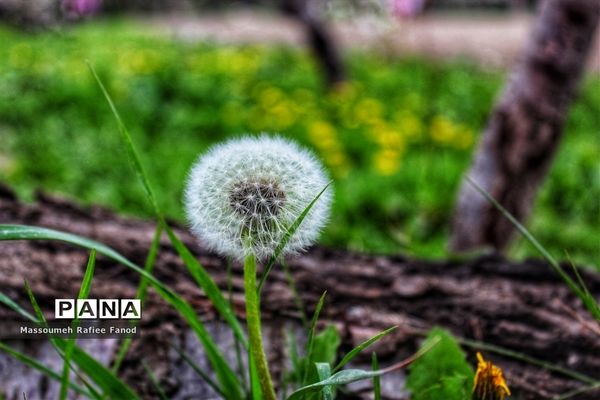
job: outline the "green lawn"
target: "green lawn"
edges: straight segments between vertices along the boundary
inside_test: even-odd
[[[186,174],[195,157],[211,144],[242,133],[278,132],[315,149],[334,178],[335,200],[332,219],[322,238],[322,243],[372,252],[400,252],[430,258],[446,256],[445,246],[455,192],[505,75],[485,72],[468,63],[439,64],[416,59],[388,59],[370,54],[350,54],[346,60],[353,81],[330,95],[323,90],[317,67],[305,51],[286,48],[181,43],[153,36],[125,22],[104,22],[35,36],[0,28],[0,150],[0,179],[14,186],[22,197],[28,200],[35,188],[61,193],[84,202],[102,204],[133,215],[151,215],[151,210],[122,149],[114,120],[84,62],[89,59],[109,88],[140,150],[162,205],[171,217],[182,220],[181,196]],[[578,262],[598,265],[600,250],[600,135],[600,79],[588,80],[569,118],[563,143],[528,224],[533,234],[558,258],[564,258],[565,250]],[[511,254],[518,257],[536,254],[525,242],[516,242]]]

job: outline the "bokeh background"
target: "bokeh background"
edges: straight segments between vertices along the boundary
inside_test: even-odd
[[[0,180],[12,186],[23,199],[31,200],[38,189],[61,194],[87,204],[101,204],[127,214],[143,217],[153,215],[121,144],[114,119],[84,61],[89,60],[104,81],[140,151],[162,206],[172,219],[183,222],[181,199],[186,174],[195,158],[211,144],[248,133],[273,132],[296,140],[318,153],[334,180],[335,199],[332,219],[321,240],[326,245],[374,253],[399,253],[428,258],[448,257],[446,246],[455,195],[495,100],[529,33],[536,1],[477,0],[321,1],[313,8],[340,48],[348,80],[333,87],[326,86],[319,64],[304,41],[302,26],[279,11],[276,2],[147,1],[53,0],[30,2],[0,0]],[[527,225],[535,236],[558,258],[565,258],[565,251],[578,263],[597,265],[600,258],[600,61],[595,51],[579,96],[569,115],[565,137]],[[536,254],[523,240],[516,240],[509,253],[518,259]]]

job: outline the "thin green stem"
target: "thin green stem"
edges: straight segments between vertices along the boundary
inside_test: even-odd
[[[299,295],[296,284],[295,280],[287,264],[282,261],[281,264],[289,287],[292,293],[293,298],[300,315],[303,327],[307,330],[309,329],[309,324],[306,315],[305,309],[302,300]]]
[[[592,384],[598,384],[600,382],[591,377],[566,368],[564,368],[558,365],[546,362],[516,351],[478,341],[471,340],[461,337],[455,337],[457,341],[462,345],[473,348],[485,350],[491,352],[525,362],[530,364],[539,366],[546,369],[585,383]]]
[[[581,394],[598,389],[600,389],[600,383],[596,383],[589,386],[582,387],[563,394],[554,398],[554,400],[564,400],[572,398],[577,395]]]
[[[258,295],[256,288],[256,261],[253,254],[249,254],[245,259],[244,268],[244,279],[246,306],[246,315],[250,345],[250,351],[255,362],[264,400],[276,400],[276,396],[268,367],[267,361],[262,342],[261,326]]]

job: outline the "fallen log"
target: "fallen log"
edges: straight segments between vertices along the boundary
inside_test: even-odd
[[[347,350],[381,330],[396,324],[399,328],[370,349],[377,352],[383,365],[405,357],[415,351],[425,331],[436,324],[461,337],[504,347],[600,380],[600,337],[597,324],[558,277],[541,261],[512,262],[495,255],[455,261],[424,261],[395,256],[367,255],[315,246],[305,254],[287,261],[297,284],[299,293],[310,313],[322,291],[329,292],[321,320],[335,324],[343,338],[342,350]],[[201,381],[171,347],[172,342],[183,348],[202,366],[208,366],[198,342],[173,310],[151,289],[140,326],[143,335],[136,337],[119,373],[144,399],[157,396],[141,365],[142,359],[151,366],[171,399],[214,398],[214,392]],[[107,244],[137,263],[143,264],[155,229],[154,222],[120,216],[99,206],[82,207],[70,201],[40,193],[32,205],[19,201],[9,189],[0,186],[0,222],[45,226],[86,236]],[[29,309],[22,281],[26,277],[44,310],[51,314],[54,299],[76,297],[88,255],[86,251],[64,243],[45,241],[0,242],[0,291]],[[285,329],[300,331],[300,315],[281,268],[275,267],[263,291],[263,307],[267,347],[275,379],[280,380],[286,364]],[[162,238],[154,275],[185,297],[203,318],[219,344],[233,362],[235,358],[231,334],[218,319],[208,300],[197,287],[166,238]],[[581,381],[519,360],[485,352],[503,369],[515,399],[546,399],[585,386]],[[25,392],[30,399],[55,399],[59,386],[0,352],[0,397],[19,400]],[[92,298],[133,298],[140,278],[136,273],[99,255],[91,293]],[[176,232],[223,289],[227,287],[226,261],[202,248],[185,229],[174,224]],[[62,362],[48,343],[41,340],[12,340],[7,342],[60,371]],[[87,339],[79,343],[102,362],[111,363],[119,344],[117,339]],[[402,388],[403,374],[399,373],[385,378],[382,386],[387,399],[408,399],[408,394]],[[243,319],[243,287],[241,266],[234,263],[232,281],[234,310]],[[370,383],[351,386],[341,398],[368,398]],[[600,298],[600,275],[583,270],[585,281],[596,298]],[[580,394],[577,399],[599,399],[600,390]],[[0,321],[7,321],[16,316],[5,308],[0,308]],[[475,350],[465,347],[473,364]],[[368,354],[356,363],[369,365]]]

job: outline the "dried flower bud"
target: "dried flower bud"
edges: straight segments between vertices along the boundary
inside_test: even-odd
[[[484,360],[483,356],[478,351],[477,355],[478,365],[474,381],[473,396],[473,400],[504,400],[505,396],[510,396],[511,394],[509,389],[504,379],[501,369],[490,362]]]
[[[220,253],[240,260],[251,252],[259,259],[264,259],[272,255],[289,227],[315,197],[327,184],[328,180],[320,164],[311,153],[286,140],[263,135],[259,137],[246,137],[215,146],[199,158],[192,168],[185,193],[185,208],[193,232],[212,249]],[[282,253],[296,253],[312,244],[328,218],[331,198],[327,190],[314,205],[284,249]]]

